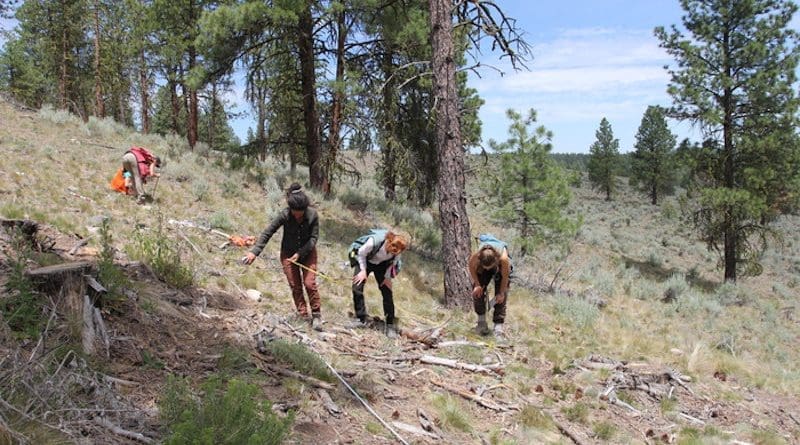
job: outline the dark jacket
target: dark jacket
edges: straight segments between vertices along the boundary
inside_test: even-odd
[[[306,208],[302,221],[298,223],[292,215],[289,208],[285,208],[269,225],[261,234],[251,251],[254,255],[258,256],[262,251],[267,243],[277,230],[283,225],[283,235],[281,243],[281,254],[288,256],[298,253],[301,261],[312,251],[315,246],[318,239],[319,231],[319,225],[317,213],[313,208]]]

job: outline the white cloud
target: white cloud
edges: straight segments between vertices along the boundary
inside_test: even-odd
[[[611,123],[617,137],[629,145],[647,105],[668,105],[670,100],[665,91],[670,78],[662,66],[670,61],[669,57],[658,45],[657,40],[649,30],[629,31],[601,28],[561,30],[552,40],[539,43],[534,49],[534,60],[529,65],[530,71],[507,71],[504,76],[488,73],[472,82],[486,102],[480,113],[484,124],[484,139],[505,140],[508,125],[504,116],[506,109],[526,110],[532,108],[537,110],[540,123],[553,130],[555,134],[554,141],[557,151],[583,151],[590,145],[601,118],[606,117]]]

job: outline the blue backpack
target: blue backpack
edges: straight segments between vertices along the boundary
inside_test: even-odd
[[[507,243],[498,239],[492,234],[484,233],[486,234],[480,234],[478,238],[479,244],[479,249],[485,245],[489,245],[502,254],[503,250],[506,249],[509,260],[510,267],[513,269],[513,265],[511,263],[511,256],[507,248],[508,247]]]
[[[378,251],[384,243],[387,230],[383,229],[371,229],[367,235],[359,236],[350,246],[348,257],[351,267],[355,267],[358,263],[357,254],[358,256],[358,251],[371,237],[373,240],[373,248],[367,256],[368,259],[372,258]]]
[[[497,251],[502,253],[503,249],[507,249],[507,243],[504,242],[498,239],[492,234],[480,234],[478,239],[479,241],[479,247],[485,245],[489,245],[496,249]]]

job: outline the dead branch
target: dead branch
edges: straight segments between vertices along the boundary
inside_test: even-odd
[[[252,353],[251,355],[258,360],[256,362],[256,366],[261,370],[267,373],[280,375],[286,377],[294,378],[309,384],[314,387],[329,390],[334,390],[336,387],[331,384],[315,378],[293,371],[276,366],[267,362],[265,358],[258,354]]]
[[[141,442],[147,444],[152,444],[156,442],[154,440],[147,437],[140,433],[128,431],[118,426],[113,424],[107,420],[99,416],[94,418],[95,422],[99,425],[103,427],[120,436],[124,437]]]
[[[453,341],[446,341],[437,343],[436,346],[437,348],[441,348],[457,346],[464,346],[483,347],[487,347],[489,344],[482,342],[473,342],[465,340],[457,340]]]
[[[558,428],[560,432],[566,436],[571,440],[577,445],[583,445],[583,443],[577,436],[577,435],[568,429],[562,424],[554,419],[553,418],[554,425]]]
[[[404,423],[395,421],[393,421],[392,424],[394,426],[398,429],[409,433],[436,439],[440,439],[440,436],[433,433],[427,431],[422,428]]]
[[[704,425],[707,423],[703,421],[684,412],[678,412],[678,415],[683,418],[699,424],[700,425]]]
[[[339,415],[342,411],[338,406],[332,399],[329,393],[325,389],[317,388],[317,394],[320,400],[328,412],[333,415]]]
[[[503,375],[503,370],[502,365],[498,364],[486,365],[487,366],[460,362],[456,360],[427,355],[424,355],[419,358],[420,363],[433,364],[458,369],[487,374],[496,374]]]
[[[473,401],[486,408],[499,412],[505,412],[514,409],[513,407],[499,405],[491,401],[459,388],[449,385],[434,378],[435,379],[431,379],[431,383],[466,399]]]
[[[87,238],[83,238],[78,241],[68,252],[69,255],[75,255],[79,249],[89,243]]]

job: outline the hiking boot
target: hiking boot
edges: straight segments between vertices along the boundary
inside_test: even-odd
[[[478,335],[485,336],[489,335],[491,332],[486,321],[484,320],[479,320],[476,325],[475,330],[475,331]]]
[[[312,324],[311,322],[312,327],[315,331],[322,332],[323,330],[323,323],[320,316],[316,316],[312,318]]]
[[[396,329],[396,327],[392,324],[387,324],[386,327],[386,336],[390,339],[394,339],[398,338],[399,335]]]
[[[504,331],[503,324],[501,323],[495,323],[493,329],[494,335],[497,337],[503,338],[506,336]]]

